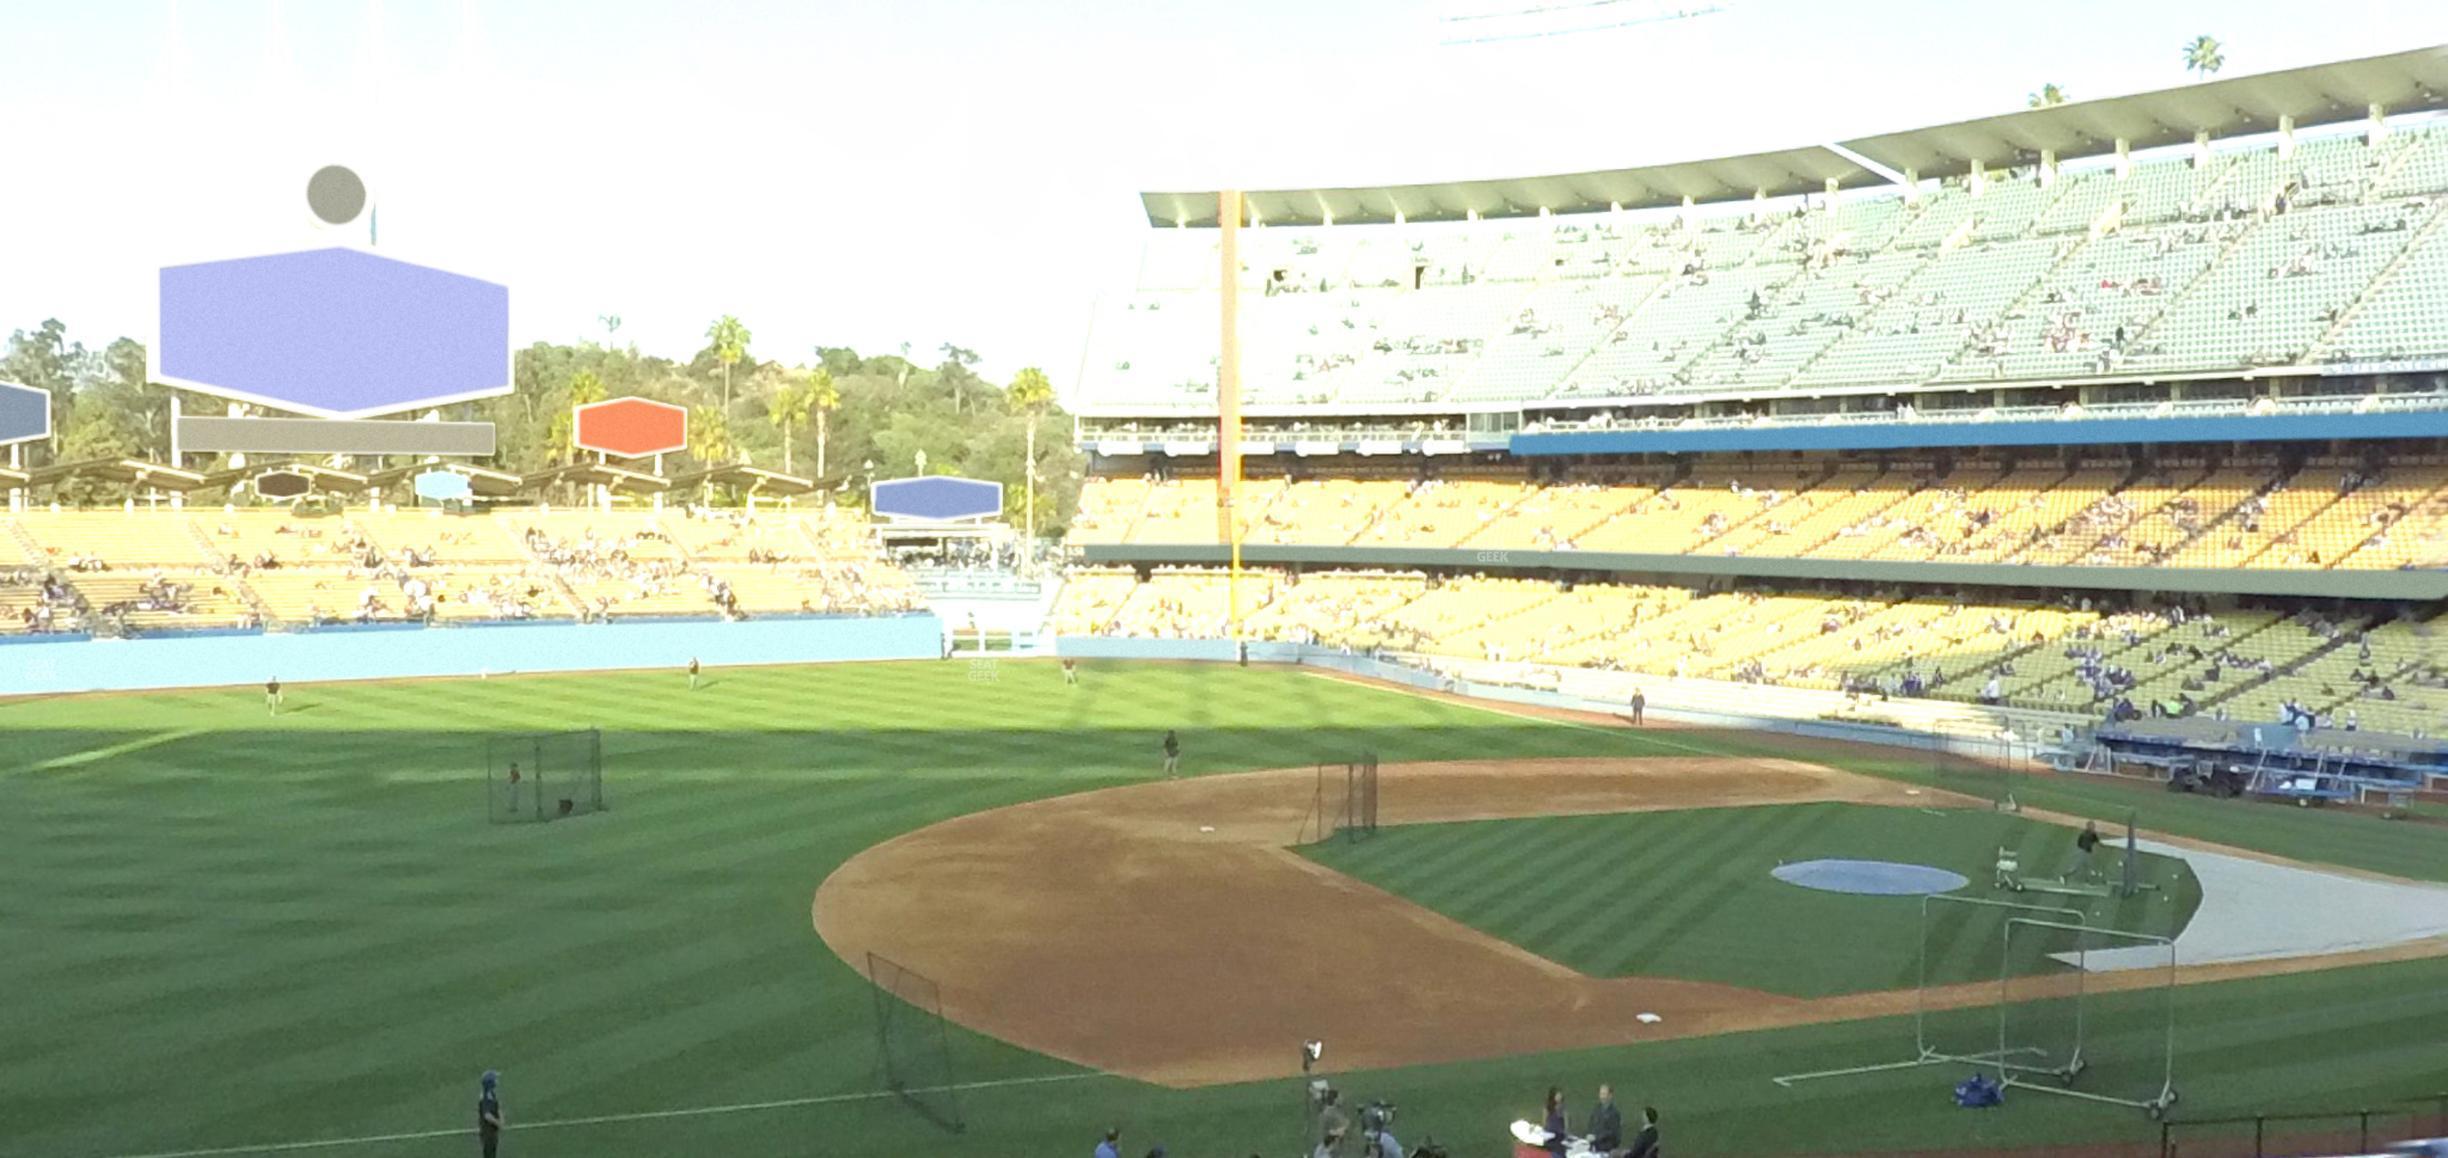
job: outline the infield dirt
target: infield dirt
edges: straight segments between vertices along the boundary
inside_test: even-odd
[[[1300,768],[1156,783],[1079,794],[955,818],[864,851],[825,881],[813,905],[817,932],[848,961],[875,950],[938,981],[950,1019],[1015,1044],[1101,1070],[1178,1087],[1297,1073],[1297,1043],[1315,1037],[1333,1042],[1337,1068],[1377,1067],[1589,1046],[1814,1020],[1809,1001],[1725,985],[1653,978],[1591,979],[1290,852],[1317,797],[1315,770]],[[1938,794],[1804,763],[1781,760],[1668,758],[1390,764],[1381,770],[1381,822],[1388,824],[1818,801],[1928,806]],[[1908,992],[1850,999],[1851,1016],[1910,1009]]]

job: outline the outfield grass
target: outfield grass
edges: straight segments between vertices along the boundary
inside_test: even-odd
[[[809,929],[815,885],[857,850],[933,821],[998,805],[1152,777],[1162,730],[1182,729],[1189,773],[1312,763],[1374,747],[1386,760],[1783,751],[1773,736],[1624,732],[1553,725],[1272,668],[1089,665],[1076,691],[1048,664],[924,663],[719,672],[694,696],[669,672],[292,688],[289,715],[268,719],[254,689],[0,703],[0,1154],[73,1158],[464,1129],[478,1070],[499,1067],[515,1128],[505,1154],[582,1156],[908,1154],[943,1150],[945,1141],[900,1105],[873,1098],[870,990]],[[1553,1082],[1581,1092],[1604,1079],[1667,1110],[1677,1152],[1717,1153],[2053,1140],[2147,1131],[2131,1112],[2050,1101],[1972,1116],[1945,1106],[1946,1074],[1913,1071],[1785,1091],[1768,1074],[1902,1053],[1911,1027],[1888,1021],[1338,1077],[1353,1095],[1402,1101],[1406,1141],[1431,1132],[1469,1155],[1503,1153],[1497,1132]],[[2376,1100],[2448,1087],[2448,964],[2430,961],[2186,990],[2187,1111]],[[993,1084],[961,1094],[974,1132],[953,1148],[982,1155],[1083,1153],[1104,1124],[1123,1123],[1131,1148],[1166,1141],[1175,1155],[1290,1153],[1292,1090],[1281,1082],[1172,1093],[1098,1075],[956,1030],[951,1051],[962,1079]],[[2448,874],[2436,828],[2222,801],[2144,797],[2145,826],[2429,876]],[[610,814],[550,825],[487,826],[478,733],[604,726]],[[2136,800],[2111,786],[2033,785],[2032,802],[2113,817]],[[471,1154],[461,1133],[309,1151],[351,1158]],[[1862,749],[1840,761],[1865,772],[1917,777],[1926,762]],[[2116,1045],[2119,1000],[2096,1009],[2104,1049]],[[641,1119],[635,1114],[764,1102],[795,1104]],[[912,920],[958,920],[958,898]]]
[[[1990,883],[1998,849],[2012,846],[2038,876],[2075,861],[2074,830],[1990,811],[1903,809],[1834,802],[1414,825],[1381,829],[1371,840],[1310,845],[1305,855],[1589,976],[1660,976],[1725,983],[1799,996],[1914,988],[1920,980],[1924,933],[1920,898],[1839,894],[1797,887],[1770,875],[1781,863],[1826,858],[1894,860],[1951,869],[1973,882],[1962,895],[2081,909],[2090,925],[2172,937],[2199,906],[2200,886],[2181,861],[2143,854],[2138,876],[2163,887],[2128,899],[1994,894]],[[1998,979],[2005,910],[1941,904],[1929,919],[1930,982],[1937,984]],[[2026,974],[2064,970],[2028,940],[2012,971]],[[2113,874],[2116,858],[2103,849],[2096,863]]]

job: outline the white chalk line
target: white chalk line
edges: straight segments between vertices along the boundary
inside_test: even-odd
[[[719,1115],[866,1101],[901,1096],[891,1091],[870,1091],[714,1106],[633,1112],[507,1124],[505,1133]],[[461,1127],[341,1138],[113,1155],[109,1158],[217,1158],[223,1156],[284,1153],[473,1135],[473,1127]],[[1111,1076],[1101,1072],[1083,1072],[1042,1076],[959,1083],[909,1090],[908,1094],[931,1094],[1047,1084]]]

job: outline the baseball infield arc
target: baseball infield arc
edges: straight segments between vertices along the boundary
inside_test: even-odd
[[[1592,979],[1289,852],[1316,795],[1314,770],[1302,768],[1128,786],[1018,805],[949,820],[863,851],[824,881],[813,902],[816,931],[847,961],[875,950],[939,981],[948,1017],[983,1033],[1085,1066],[1177,1087],[1295,1073],[1300,1040],[1332,1041],[1339,1069],[1434,1062],[1789,1023],[1826,1004],[1720,984],[1649,978]],[[1381,820],[1402,823],[1817,801],[1928,805],[1933,795],[1807,763],[1777,760],[1672,758],[1466,762],[1385,766]],[[1854,1001],[1856,1015],[1910,1008],[1910,993]]]
[[[1338,1070],[1430,1063],[1908,1013],[1917,1003],[1913,990],[1805,999],[1716,984],[1658,978],[1591,978],[1291,853],[1315,797],[1315,770],[1302,768],[1125,786],[1012,806],[948,820],[865,850],[822,883],[812,904],[816,933],[848,962],[878,951],[939,981],[947,1017],[992,1037],[1102,1071],[1178,1088],[1296,1074],[1299,1041],[1331,1040]],[[1725,758],[1464,761],[1383,767],[1382,821],[1404,823],[1827,801],[1910,807],[1983,804],[1798,761]],[[2179,981],[2192,983],[2448,954],[2448,937],[2376,949],[2180,968]],[[1967,1007],[1995,1000],[1995,985],[1974,983],[1927,993],[1932,1007]],[[2090,975],[2083,983],[2094,992],[2161,983],[2155,971]],[[2029,811],[2028,818],[2079,826],[2078,818]]]
[[[1290,852],[1317,795],[1315,770],[1300,768],[1126,786],[1011,806],[945,821],[862,851],[822,882],[812,905],[816,933],[847,962],[877,951],[940,982],[946,1016],[981,1033],[1097,1070],[1177,1088],[1287,1076],[1298,1072],[1297,1043],[1314,1037],[1332,1041],[1338,1070],[1423,1064],[1908,1013],[1917,1003],[1956,1008],[1995,1000],[1993,983],[1806,999],[1718,984],[1646,977],[1590,978]],[[1983,803],[1798,761],[1730,757],[1487,761],[1384,766],[1381,819],[1388,824],[1829,801],[1913,807]],[[2180,968],[2179,982],[2192,983],[2448,954],[2448,937],[2375,949]],[[2095,992],[2162,983],[2156,971],[2088,975],[2083,985]],[[2029,818],[2079,826],[2079,819],[2034,811]]]

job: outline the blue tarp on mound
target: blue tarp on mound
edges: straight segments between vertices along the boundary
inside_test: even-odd
[[[1771,872],[1779,880],[1807,888],[1842,893],[1897,896],[1947,893],[1964,887],[1970,882],[1962,874],[1929,866],[1879,861],[1840,859],[1821,859],[1780,865]]]

